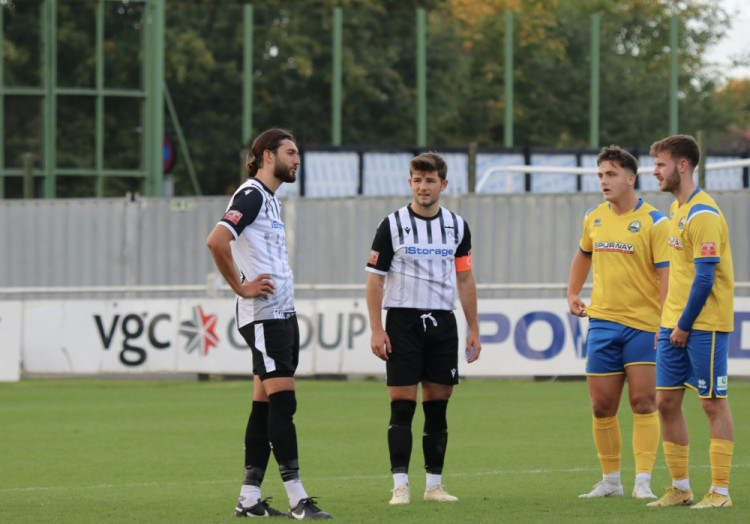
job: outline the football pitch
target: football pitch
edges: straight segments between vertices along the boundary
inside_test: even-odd
[[[601,478],[591,434],[591,414],[585,381],[511,381],[463,380],[449,405],[449,443],[443,479],[448,491],[461,499],[456,503],[428,503],[420,499],[425,484],[421,447],[422,408],[416,411],[410,479],[412,504],[389,507],[391,481],[386,440],[389,406],[385,384],[378,381],[298,380],[298,410],[295,418],[299,439],[301,478],[309,495],[319,497],[317,504],[341,522],[528,522],[561,523],[584,522],[630,523],[635,522],[750,523],[750,454],[746,445],[750,431],[750,382],[730,381],[730,399],[736,427],[736,443],[731,481],[732,508],[696,511],[688,508],[647,508],[644,501],[630,498],[634,474],[631,446],[632,421],[626,395],[619,414],[623,437],[623,481],[626,497],[599,499],[577,499]],[[250,380],[168,381],[71,379],[67,380],[26,380],[12,384],[0,384],[0,524],[49,522],[68,523],[231,522],[241,483],[244,429],[251,398]],[[691,433],[691,483],[698,500],[710,486],[707,422],[694,392],[686,392],[686,412]],[[263,487],[263,497],[273,496],[272,505],[286,511],[288,502],[272,457]],[[660,446],[651,487],[660,495],[669,480]]]

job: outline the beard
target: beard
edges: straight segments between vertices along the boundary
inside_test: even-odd
[[[678,170],[675,165],[672,172],[669,176],[664,179],[664,183],[665,183],[663,191],[673,193],[678,192],[681,186],[681,182]]]
[[[428,208],[432,206],[437,203],[439,199],[432,196],[427,197],[423,197],[415,196],[414,200],[418,204],[423,207]]]
[[[291,167],[287,165],[280,165],[276,164],[274,171],[274,177],[286,183],[292,183],[296,181],[296,173],[291,171]]]

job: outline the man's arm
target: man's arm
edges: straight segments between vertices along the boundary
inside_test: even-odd
[[[655,268],[659,279],[659,285],[660,301],[662,312],[666,299],[668,290],[669,270],[669,266],[664,266]],[[659,331],[657,328],[654,338],[654,350],[657,350],[658,344]]]
[[[574,256],[571,264],[567,292],[567,299],[570,312],[574,315],[581,317],[586,316],[586,305],[579,296],[581,290],[589,273],[592,263],[591,255],[583,252],[579,249]]]
[[[667,295],[668,290],[669,272],[669,266],[655,268],[659,279],[660,303],[663,308]]]
[[[708,262],[696,262],[695,267],[696,271],[689,295],[687,303],[679,320],[677,326],[673,330],[670,336],[670,340],[672,344],[678,347],[685,347],[692,326],[705,304],[713,286],[715,274],[715,267],[714,263]]]
[[[271,276],[267,274],[258,275],[254,280],[242,282],[238,273],[235,268],[230,244],[234,239],[232,232],[225,226],[217,224],[207,239],[207,246],[211,252],[215,265],[225,280],[235,293],[244,298],[249,298],[257,296],[262,296],[267,299],[269,293],[273,293],[275,288],[271,280]]]
[[[370,272],[368,278],[366,289],[366,298],[370,323],[371,333],[371,351],[378,357],[383,360],[388,360],[388,355],[391,351],[391,344],[389,338],[382,325],[382,305],[385,276],[380,274]]]
[[[476,283],[472,270],[457,272],[457,289],[459,298],[469,330],[466,341],[466,347],[465,352],[467,356],[467,362],[471,363],[477,360],[481,351],[481,344],[479,332]]]

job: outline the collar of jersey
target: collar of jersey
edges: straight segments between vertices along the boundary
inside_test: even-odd
[[[423,220],[432,220],[438,217],[442,210],[442,206],[441,208],[440,206],[438,211],[434,216],[430,217],[426,217],[418,214],[411,208],[411,204],[407,204],[407,208],[410,214],[414,216]]]

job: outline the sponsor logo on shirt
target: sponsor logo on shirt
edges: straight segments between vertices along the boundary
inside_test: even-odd
[[[453,255],[454,251],[452,249],[440,248],[422,248],[414,246],[408,246],[405,250],[406,254],[413,255],[436,255],[445,257]]]
[[[368,264],[375,265],[376,265],[379,257],[379,252],[375,251],[376,250],[371,250],[368,259]]]
[[[239,221],[242,218],[243,214],[239,211],[235,210],[231,210],[227,212],[223,218],[228,221],[235,225],[237,225]]]
[[[601,225],[601,219],[597,218],[594,222],[594,227],[600,227]]]
[[[717,252],[716,250],[716,246],[715,242],[701,242],[701,250],[700,252],[702,257],[712,256],[716,256]]]
[[[272,220],[271,225],[272,228],[277,229],[284,229],[283,223],[280,222],[276,220]]]
[[[614,252],[626,254],[634,254],[634,245],[624,243],[616,242],[594,242],[594,250],[597,252]]]
[[[684,249],[679,239],[675,238],[677,237],[670,236],[669,238],[668,245],[673,248],[680,250]]]

